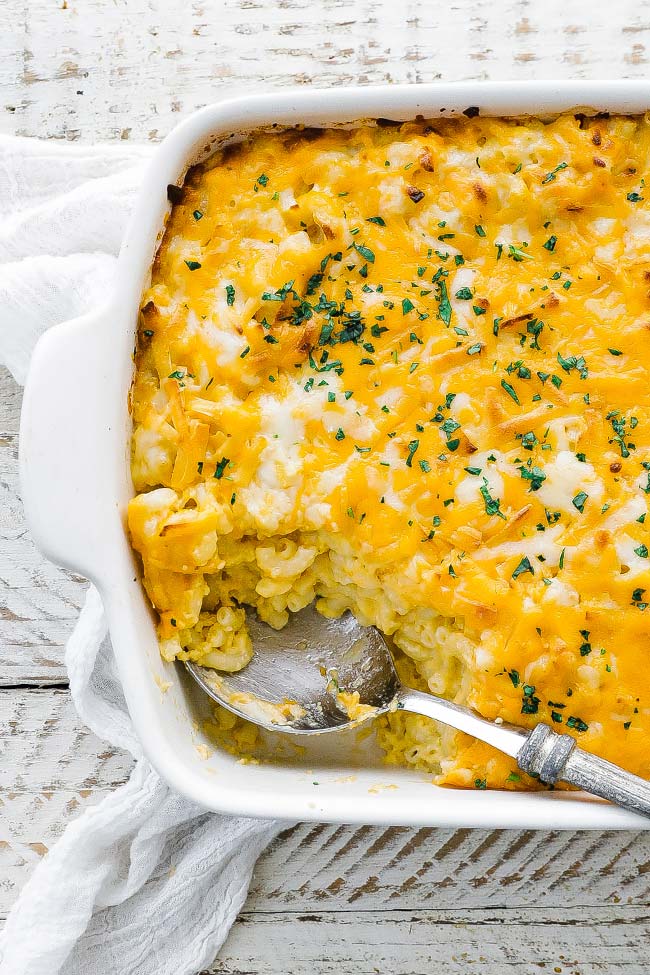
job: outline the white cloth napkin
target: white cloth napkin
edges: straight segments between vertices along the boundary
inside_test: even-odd
[[[32,874],[13,908],[0,939],[0,974],[16,975],[194,975],[213,961],[245,899],[257,856],[286,824],[218,816],[171,792],[144,757],[124,704],[99,595],[92,586],[64,656],[73,700],[80,717],[97,736],[131,753],[137,762],[129,781],[73,822]],[[113,283],[114,267],[127,220],[151,150],[146,147],[74,147],[0,136],[0,359],[23,384],[36,338],[48,327],[81,314],[103,299]]]

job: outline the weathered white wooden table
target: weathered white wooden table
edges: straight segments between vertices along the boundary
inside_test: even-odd
[[[447,0],[275,0],[0,0],[0,130],[34,137],[75,140],[158,140],[190,110],[226,94],[295,83],[329,85],[488,78],[645,77],[648,69],[650,6],[649,0]],[[631,975],[646,971],[650,930],[650,833],[587,834],[352,828],[316,825],[298,827],[283,834],[259,863],[248,902],[211,972],[279,975],[461,973],[468,975],[501,975],[507,971]],[[17,485],[17,436],[21,393],[6,372],[0,374],[0,915],[5,915],[33,867],[73,817],[127,778],[130,762],[81,727],[68,696],[62,658],[64,643],[83,599],[84,581],[47,564],[36,552],[24,525]]]

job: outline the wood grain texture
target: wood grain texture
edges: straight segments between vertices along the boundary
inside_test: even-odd
[[[119,139],[158,140],[182,116],[214,99],[293,84],[330,86],[462,79],[646,77],[650,42],[650,24],[648,0],[618,0],[614,3],[552,0],[452,0],[447,4],[386,0],[194,0],[189,4],[170,0],[54,0],[3,0],[1,17],[6,19],[7,31],[0,31],[0,106],[3,130],[58,139]]]
[[[647,77],[650,42],[650,1],[452,0],[445,5],[407,0],[208,0],[28,0],[4,0],[0,6],[0,131],[63,140],[158,140],[194,108],[221,97],[291,84],[326,86],[464,79]],[[650,915],[650,834],[358,828],[305,823],[280,835],[258,864],[247,904],[210,973],[225,975],[362,975],[366,973],[470,975],[552,972],[562,975],[639,975],[646,970]],[[63,647],[83,599],[84,581],[45,562],[29,538],[21,508],[17,477],[17,438],[21,393],[6,372],[0,369],[0,917],[4,916],[30,873],[70,820],[126,779],[132,762],[82,727],[65,689]]]
[[[526,962],[528,972],[553,963],[562,971],[639,973],[650,921],[650,835],[614,832],[605,834],[522,831],[432,830],[303,824],[282,834],[258,863],[247,906],[212,972],[290,973],[427,972],[433,962],[444,963],[441,971],[499,973]],[[20,886],[71,818],[126,779],[131,762],[94,737],[77,719],[67,693],[59,689],[0,690],[0,824],[0,916],[6,914]]]
[[[542,917],[538,910],[412,911],[335,913],[316,913],[293,918],[278,912],[266,914],[243,912],[209,973],[216,975],[282,975],[298,971],[331,975],[413,975],[417,973],[443,973],[447,975],[505,975],[509,973],[553,972],[559,975],[638,975],[647,970],[647,939],[650,932],[650,917],[646,909],[595,910],[586,917],[582,911],[572,912],[556,907]]]
[[[63,659],[63,647],[76,619],[83,600],[86,583],[81,577],[52,565],[40,555],[29,535],[19,497],[18,474],[18,440],[16,434],[0,433],[0,686],[59,684],[66,681]],[[0,430],[3,425],[4,416],[0,413]]]

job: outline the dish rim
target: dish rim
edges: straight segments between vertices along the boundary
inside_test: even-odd
[[[196,111],[176,127],[158,147],[149,163],[118,260],[116,290],[104,308],[52,329],[41,338],[34,353],[25,390],[20,436],[20,467],[22,491],[29,526],[39,547],[54,561],[91,578],[103,596],[119,671],[132,719],[148,760],[175,790],[216,811],[256,816],[354,823],[525,828],[650,828],[649,820],[577,794],[434,789],[429,800],[420,801],[422,774],[360,770],[357,787],[342,791],[333,779],[317,793],[297,770],[287,769],[294,786],[271,767],[255,773],[246,788],[228,782],[216,788],[173,742],[154,686],[158,669],[144,653],[151,650],[151,618],[124,530],[124,500],[133,493],[128,468],[130,422],[125,405],[134,367],[130,358],[141,293],[161,237],[167,185],[179,185],[188,168],[226,138],[264,127],[285,128],[297,125],[359,124],[374,118],[455,117],[470,109],[492,116],[548,116],[564,111],[639,114],[650,108],[650,81],[544,82],[465,82],[359,88],[293,89],[219,101]],[[82,368],[74,388],[61,389],[57,379],[71,360]],[[384,785],[373,795],[369,782],[400,778],[397,797]],[[143,643],[142,653],[130,651],[134,643]]]

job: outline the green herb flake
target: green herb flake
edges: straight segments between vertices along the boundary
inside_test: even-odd
[[[486,514],[490,516],[497,516],[503,520],[507,519],[500,509],[500,500],[492,497],[489,489],[487,477],[483,477],[483,483],[479,490],[484,501]]]
[[[441,279],[437,282],[438,316],[448,327],[450,324],[452,313],[452,307],[449,298],[445,281]]]
[[[535,694],[535,685],[523,685],[523,691],[521,713],[524,714],[537,714],[540,700]]]
[[[545,175],[541,182],[545,185],[551,182],[555,181],[558,173],[567,168],[568,164],[565,162],[561,162],[551,171]]]
[[[581,491],[571,500],[575,508],[581,513],[583,513],[585,504],[589,496],[583,491]]]
[[[513,387],[509,383],[502,379],[501,382],[501,386],[505,391],[513,400],[517,405],[521,405],[519,400],[516,392]]]
[[[578,717],[574,716],[570,716],[566,722],[566,726],[579,732],[584,732],[588,730],[588,724]]]
[[[532,566],[528,557],[524,556],[514,570],[512,574],[512,579],[517,579],[521,575],[527,572],[534,576],[534,570]]]
[[[224,457],[217,463],[214,475],[214,479],[220,480],[223,476],[224,472],[230,461],[227,457]]]
[[[408,445],[408,455],[406,461],[406,466],[412,467],[412,461],[415,454],[419,447],[419,440],[414,438]]]
[[[225,289],[226,293],[227,306],[233,306],[235,301],[235,288],[231,285],[227,285]]]
[[[555,235],[551,235],[546,242],[542,245],[545,249],[551,253],[553,253],[555,249],[557,241],[557,237]]]
[[[184,262],[190,271],[194,271],[202,267],[201,263],[195,260],[186,260]]]
[[[375,255],[373,251],[365,245],[359,244],[354,243],[352,246],[360,255],[364,260],[372,264],[375,262]]]
[[[513,245],[508,245],[508,257],[516,262],[522,262],[525,260],[531,260],[533,259],[532,255],[528,254],[524,250]]]

